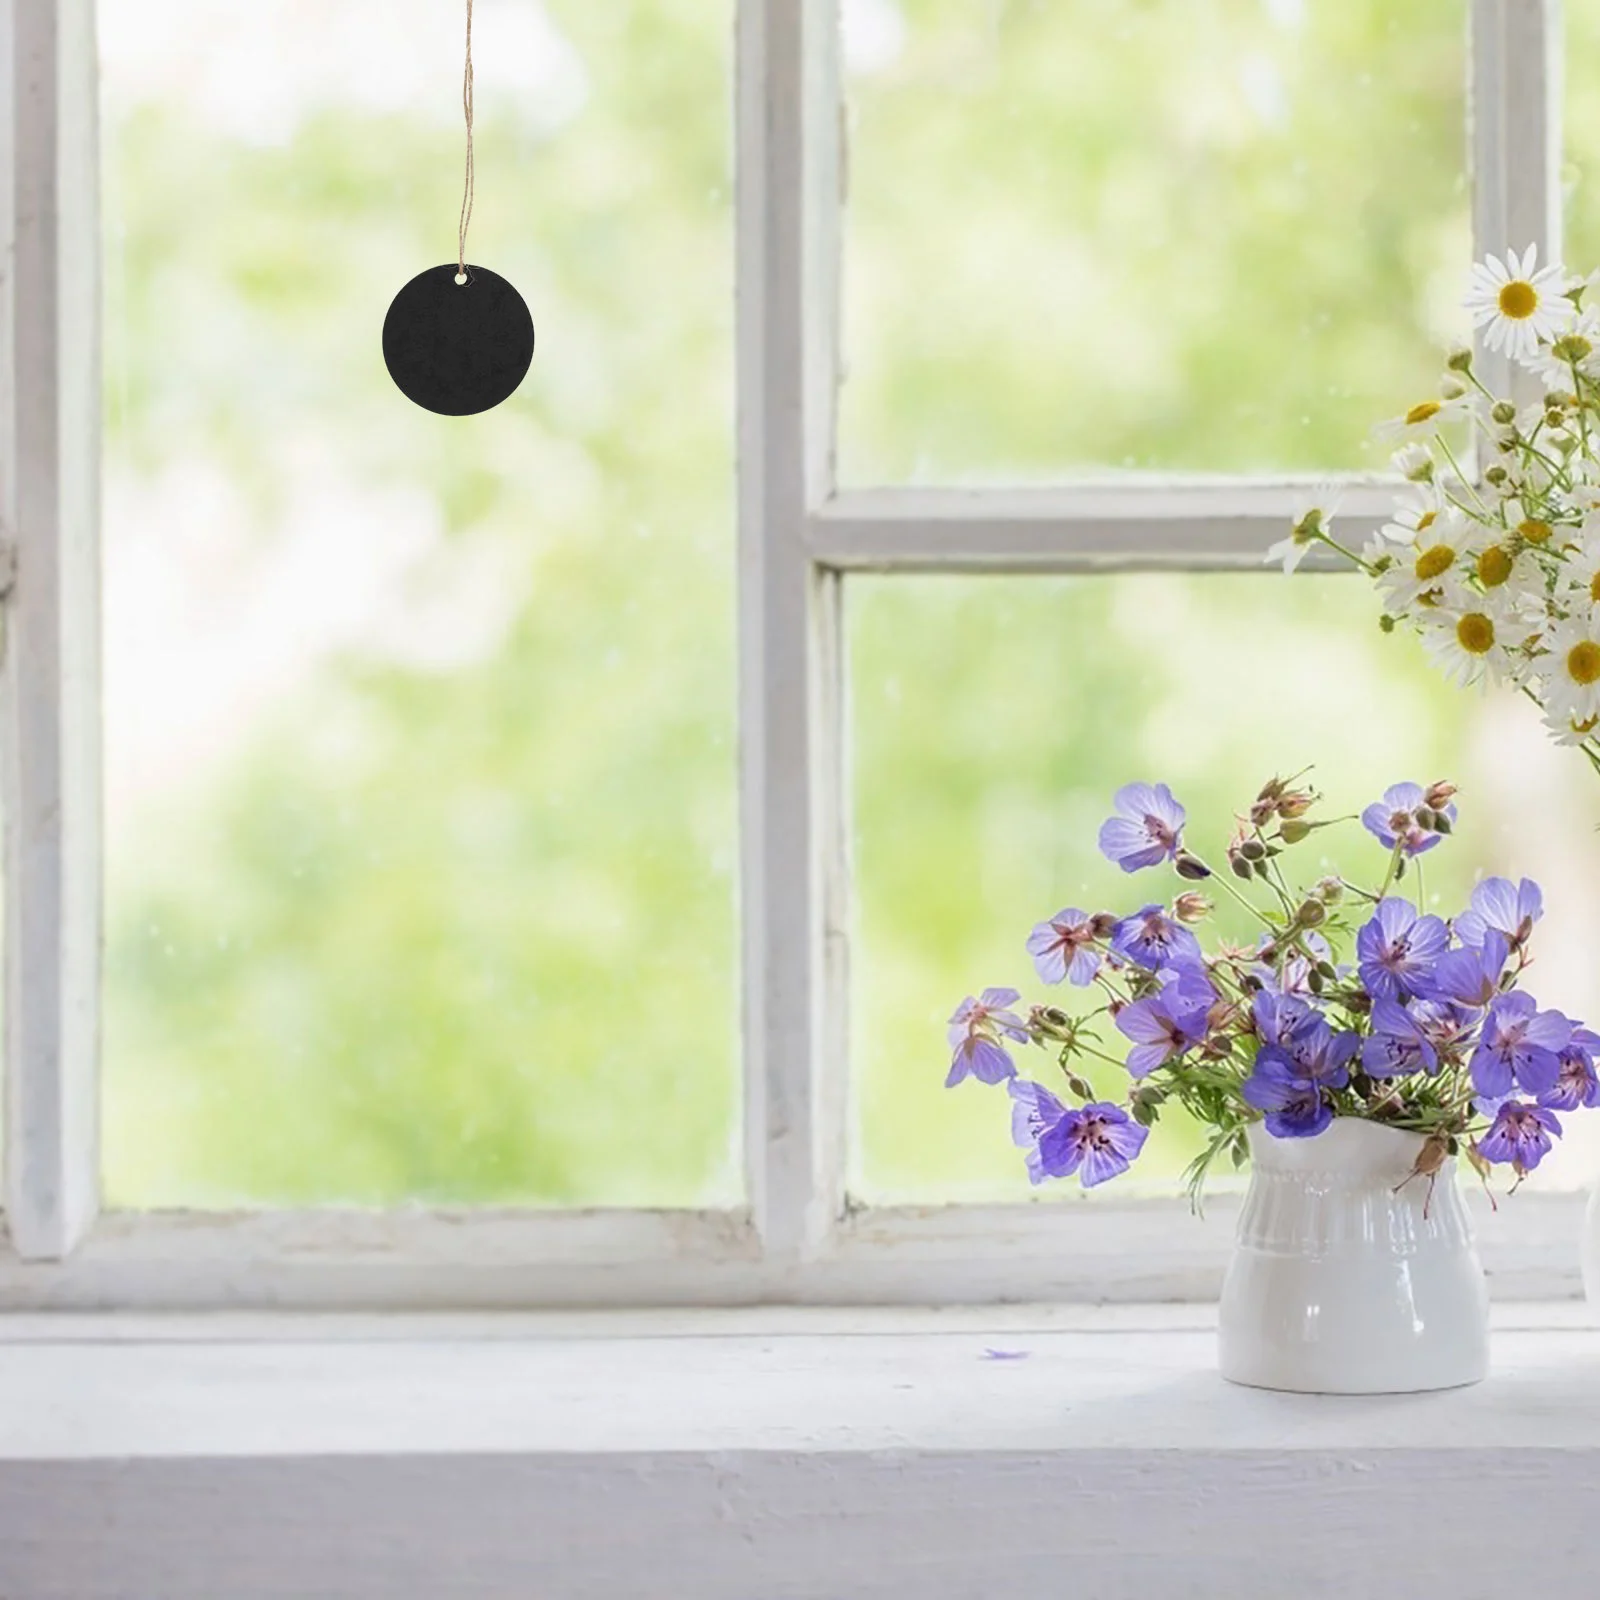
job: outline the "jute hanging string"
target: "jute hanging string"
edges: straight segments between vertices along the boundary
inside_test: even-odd
[[[466,0],[465,66],[463,77],[463,106],[466,140],[465,167],[463,196],[458,228],[458,273],[455,281],[459,286],[467,282],[465,253],[467,233],[470,225],[474,194],[472,22],[473,16],[473,0]]]
[[[493,408],[515,391],[531,364],[536,336],[526,302],[508,281],[481,265],[468,263],[465,249],[475,201],[474,78],[472,59],[473,0],[466,0],[465,62],[462,81],[462,101],[466,135],[466,153],[456,261],[425,270],[405,284],[392,301],[383,325],[382,344],[385,363],[396,386],[416,404],[441,415],[470,415]]]

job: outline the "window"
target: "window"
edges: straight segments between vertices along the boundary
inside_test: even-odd
[[[1365,436],[1370,417],[1429,371],[1471,251],[1560,238],[1555,9],[1530,0],[1429,0],[1414,7],[1265,0],[1104,7],[962,0],[514,6],[479,0],[479,191],[472,245],[525,287],[541,337],[530,385],[504,412],[443,428],[387,391],[376,347],[386,297],[446,248],[459,178],[452,6],[352,4],[335,21],[280,0],[240,13],[190,0],[100,0],[98,48],[87,0],[16,8],[9,214],[17,264],[6,329],[7,522],[19,531],[6,654],[6,1295],[12,1302],[409,1304],[1204,1295],[1227,1248],[1227,1195],[1204,1226],[1174,1225],[1185,1130],[1171,1128],[1144,1193],[1024,1205],[999,1117],[940,1091],[940,1011],[975,978],[1020,970],[1017,933],[1056,891],[1100,870],[1067,848],[1128,767],[1157,762],[1216,805],[1281,761],[1317,759],[1327,788],[1356,797],[1404,761],[1476,774],[1480,850],[1538,872],[1511,829],[1530,789],[1567,816],[1551,849],[1593,851],[1579,779],[1523,720],[1454,696],[1364,628],[1365,596],[1325,570],[1282,581],[1257,570],[1306,475],[1347,475],[1346,513],[1369,528],[1388,500]],[[1568,1287],[1578,1149],[1548,1187],[1485,1219],[1485,1251],[1504,1293]],[[1155,617],[1181,630],[1203,669],[1253,697],[1196,735],[1195,674],[1150,660],[1098,711],[1061,693],[1069,651],[1114,654]],[[1407,717],[1281,737],[1293,706],[1337,683],[1405,697]],[[1564,109],[1579,174],[1599,126],[1577,84]]]

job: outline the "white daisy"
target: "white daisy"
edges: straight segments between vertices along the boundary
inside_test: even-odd
[[[1403,445],[1415,442],[1423,445],[1437,437],[1446,426],[1467,420],[1471,414],[1471,403],[1468,397],[1460,396],[1452,399],[1432,398],[1419,402],[1402,415],[1380,423],[1374,431],[1378,437],[1391,443]]]
[[[1513,251],[1502,260],[1491,255],[1472,267],[1469,291],[1464,302],[1489,347],[1525,361],[1536,355],[1539,341],[1553,338],[1570,306],[1564,300],[1568,277],[1559,262],[1536,269],[1537,245],[1532,243],[1519,261]]]
[[[1391,467],[1401,477],[1410,482],[1431,482],[1435,472],[1435,465],[1432,454],[1424,444],[1410,443],[1401,446],[1391,457]]]
[[[1438,519],[1444,504],[1437,489],[1431,486],[1408,491],[1397,501],[1391,519],[1381,527],[1382,537],[1398,544],[1409,546]]]
[[[1320,484],[1313,489],[1300,491],[1293,502],[1291,530],[1288,536],[1269,547],[1264,558],[1267,563],[1281,561],[1283,573],[1292,573],[1319,540],[1319,536],[1329,534],[1342,491],[1335,484]]]
[[[1581,607],[1600,605],[1600,528],[1586,524],[1567,545],[1564,560],[1557,582],[1557,590],[1564,604],[1575,604]]]
[[[1600,717],[1574,717],[1556,710],[1547,710],[1544,723],[1558,745],[1579,746],[1600,727]]]
[[[1595,724],[1600,717],[1600,617],[1593,608],[1586,608],[1553,629],[1545,643],[1548,653],[1539,664],[1545,683],[1544,703],[1549,714],[1572,725]]]
[[[1526,366],[1541,377],[1547,389],[1571,394],[1574,389],[1574,366],[1581,377],[1600,381],[1600,316],[1591,310],[1574,313],[1568,305],[1567,313],[1548,345],[1541,346],[1535,355],[1524,362]]]
[[[1437,604],[1444,598],[1447,585],[1460,583],[1471,564],[1467,546],[1474,529],[1451,507],[1440,513],[1430,513],[1407,545],[1391,550],[1392,563],[1378,580],[1388,614],[1405,616],[1418,604]]]
[[[1501,608],[1492,599],[1465,591],[1457,591],[1440,604],[1417,611],[1416,618],[1425,647],[1437,666],[1455,681],[1466,686],[1482,682],[1502,683],[1513,677],[1515,670],[1509,649],[1520,630],[1508,625]]]

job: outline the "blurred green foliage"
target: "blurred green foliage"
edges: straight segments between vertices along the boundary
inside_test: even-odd
[[[458,422],[415,411],[387,383],[377,333],[394,290],[453,251],[460,136],[439,117],[324,104],[273,143],[221,134],[182,96],[107,106],[107,541],[162,539],[138,494],[199,463],[235,486],[237,514],[215,540],[270,562],[309,503],[339,487],[321,585],[351,584],[337,520],[420,504],[438,533],[412,576],[422,591],[487,558],[510,614],[456,661],[306,633],[302,676],[264,705],[242,705],[225,757],[111,793],[106,1142],[108,1198],[117,1205],[425,1201],[686,1204],[738,1198],[730,7],[662,0],[544,6],[585,71],[586,94],[561,118],[479,96],[477,209],[469,254],[518,283],[533,309],[540,345],[524,388],[497,412]],[[1041,478],[1111,467],[1318,471],[1370,466],[1369,424],[1432,382],[1467,260],[1463,1],[1301,0],[859,0],[855,32],[841,459],[851,481]],[[1065,903],[1136,905],[1145,891],[1098,860],[1092,836],[1119,782],[1166,778],[1190,806],[1194,842],[1213,855],[1263,777],[1314,762],[1331,809],[1352,810],[1392,780],[1459,771],[1472,705],[1431,676],[1412,641],[1378,636],[1369,597],[1354,581],[1260,577],[855,580],[849,588],[860,886],[854,1013],[858,1189],[879,1196],[1017,1191],[1019,1166],[994,1103],[942,1091],[944,1014],[972,986],[1025,980],[1027,927]],[[1488,817],[1467,808],[1458,849],[1429,866],[1429,894],[1458,900],[1476,864],[1500,864]],[[1163,1128],[1144,1171],[1170,1179],[1194,1144],[1190,1131]],[[1355,869],[1365,845],[1356,833],[1301,848]],[[137,712],[182,725],[182,702]]]

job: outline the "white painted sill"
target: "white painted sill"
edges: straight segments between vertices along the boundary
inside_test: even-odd
[[[1455,1600],[1509,1593],[1593,1599],[1600,1570],[1600,1334],[1581,1305],[1505,1307],[1498,1318],[1494,1376],[1479,1388],[1426,1396],[1325,1400],[1234,1389],[1214,1376],[1212,1313],[1191,1307],[765,1310],[414,1317],[11,1318],[0,1323],[0,1593],[8,1600],[254,1600],[258,1597],[480,1596],[688,1600],[986,1600],[992,1596],[1414,1598],[1446,1575]]]

